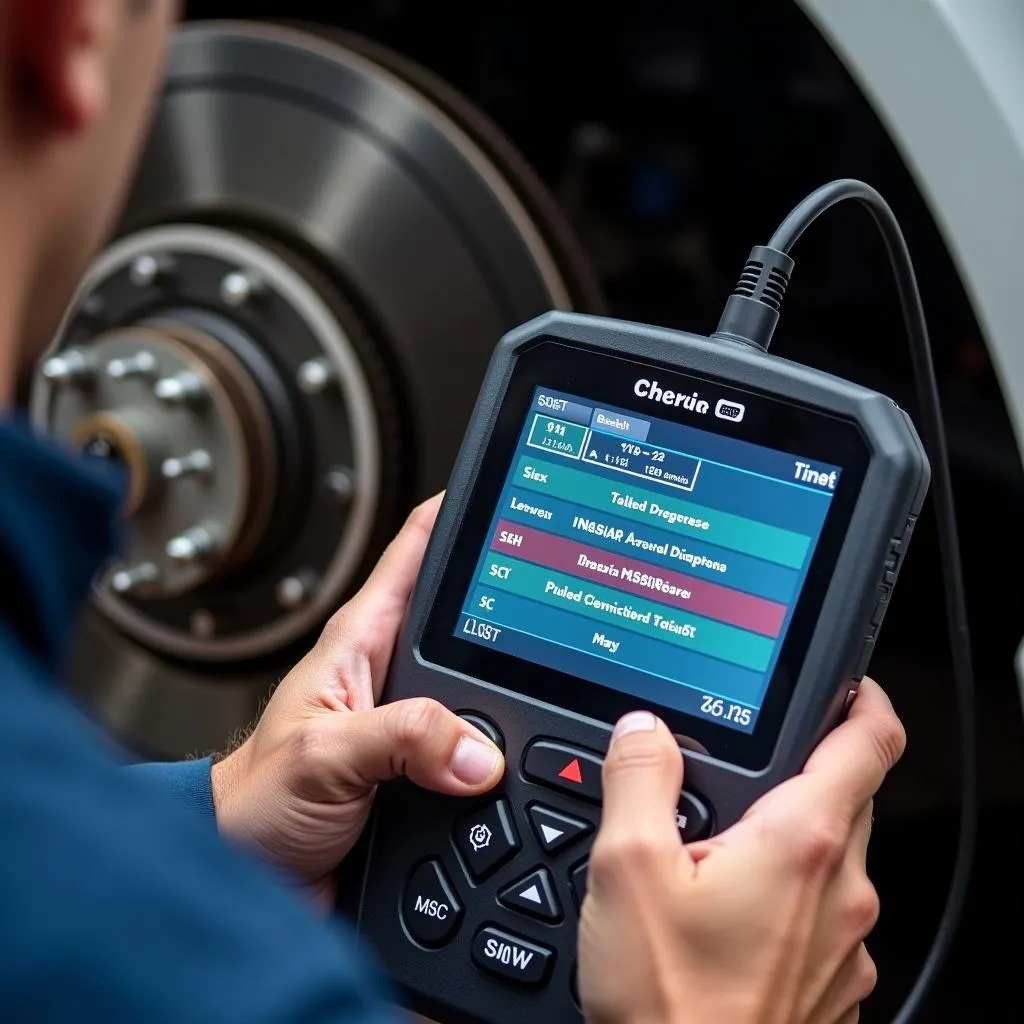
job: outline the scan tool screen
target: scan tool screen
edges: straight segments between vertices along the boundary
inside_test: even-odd
[[[536,381],[520,396],[510,389],[463,532],[478,538],[447,572],[448,607],[448,643],[433,644],[443,660],[483,678],[604,719],[613,712],[596,688],[620,695],[613,711],[644,705],[740,733],[753,734],[778,676],[780,693],[791,683],[816,620],[815,614],[857,487],[844,487],[856,448],[839,421],[766,398],[621,361],[599,393],[585,387],[578,371],[573,390]],[[480,661],[452,651],[471,646],[502,656]],[[596,689],[584,690],[568,680],[592,682]],[[822,545],[828,523],[833,523],[831,542]],[[807,605],[809,579],[817,595]],[[803,627],[794,631],[804,601]]]

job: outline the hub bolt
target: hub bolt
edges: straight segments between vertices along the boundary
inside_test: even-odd
[[[294,575],[281,579],[277,586],[275,595],[279,604],[286,609],[295,609],[306,603],[314,591],[317,580],[316,574],[305,568]]]
[[[43,376],[52,384],[60,386],[69,385],[79,385],[91,379],[93,375],[93,367],[91,359],[78,349],[69,349],[47,359],[43,364],[42,369]]]
[[[211,637],[215,631],[216,627],[216,621],[212,613],[204,609],[197,609],[190,615],[189,625],[191,632],[196,636],[203,639]]]
[[[214,464],[209,452],[203,449],[197,449],[184,456],[168,458],[162,463],[161,472],[166,479],[172,480],[191,475],[210,473]]]
[[[176,562],[188,563],[203,559],[215,551],[217,544],[214,534],[207,527],[194,527],[168,541],[165,548],[166,556]]]
[[[137,287],[151,287],[171,275],[174,267],[173,259],[163,254],[154,256],[147,254],[138,257],[132,262],[129,272],[130,281]]]
[[[155,357],[150,351],[140,351],[137,355],[113,359],[107,364],[106,373],[111,379],[120,380],[136,377],[151,377],[157,372],[157,362]]]
[[[263,291],[263,284],[249,272],[237,271],[225,276],[220,286],[220,295],[223,302],[233,308],[242,308]]]
[[[157,381],[154,386],[154,396],[160,401],[170,406],[179,406],[193,404],[205,396],[206,392],[204,381],[200,375],[194,372],[186,371],[175,376],[163,378]]]
[[[326,473],[325,486],[339,504],[346,504],[351,500],[354,493],[355,487],[351,472],[343,467],[334,467]]]
[[[319,358],[304,362],[298,369],[296,378],[298,386],[304,393],[311,395],[320,394],[332,383],[337,379],[337,372],[328,359],[324,358]]]
[[[84,316],[93,320],[97,320],[102,317],[106,309],[106,303],[102,295],[94,292],[86,297],[80,304],[80,311]]]
[[[147,583],[155,582],[160,576],[158,567],[153,562],[145,562],[116,571],[110,579],[111,590],[120,595],[125,595],[131,593]]]

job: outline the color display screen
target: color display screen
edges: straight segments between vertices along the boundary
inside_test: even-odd
[[[609,725],[629,710],[646,708],[662,716],[682,744],[736,766],[758,771],[769,763],[815,636],[872,455],[857,424],[830,412],[725,380],[544,337],[518,356],[496,409],[473,419],[466,441],[466,455],[475,461],[468,491],[453,477],[460,516],[416,648],[424,662]]]
[[[454,637],[742,732],[753,732],[841,476],[842,467],[545,387],[535,387],[454,630]],[[724,397],[710,406],[695,394],[668,391],[655,379],[640,378],[634,394],[652,403],[731,423],[742,422],[746,405]]]

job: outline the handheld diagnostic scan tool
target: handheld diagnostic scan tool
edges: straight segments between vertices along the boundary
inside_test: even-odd
[[[508,771],[497,789],[476,803],[440,797],[399,781],[380,790],[362,894],[359,929],[373,942],[412,1007],[445,1022],[561,1022],[581,1019],[575,987],[576,925],[586,886],[588,849],[601,815],[601,763],[614,722],[625,712],[646,707],[663,718],[678,737],[687,762],[677,821],[684,840],[703,838],[734,823],[759,795],[799,770],[817,740],[836,723],[865,671],[929,483],[929,464],[909,416],[882,394],[774,356],[726,330],[711,338],[594,317],[551,312],[507,335],[496,349],[442,506],[385,689],[385,701],[428,694],[467,718],[503,747]],[[740,303],[731,316],[743,318],[759,312]],[[773,267],[762,257],[759,273],[766,282]]]

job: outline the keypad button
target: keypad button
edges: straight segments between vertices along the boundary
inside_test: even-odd
[[[457,823],[454,832],[454,840],[472,875],[477,879],[483,878],[514,855],[521,846],[507,801],[500,799],[464,815]]]
[[[472,960],[481,970],[511,983],[527,987],[539,987],[548,980],[555,958],[554,950],[493,926],[485,926],[474,938],[471,951]]]
[[[531,824],[539,843],[546,853],[553,854],[591,833],[594,827],[591,822],[567,815],[540,804],[531,804],[527,810]]]
[[[677,806],[677,825],[684,842],[693,842],[704,838],[710,833],[712,825],[712,816],[709,808],[701,799],[694,794],[684,790]]]
[[[526,752],[523,767],[524,774],[533,781],[595,803],[600,803],[602,794],[601,783],[602,758],[598,754],[546,740],[533,741]]]
[[[499,900],[507,907],[549,923],[558,922],[562,917],[562,910],[550,874],[546,868],[538,867],[503,890],[499,895]]]
[[[451,940],[460,926],[464,912],[453,887],[439,861],[431,860],[419,865],[414,871],[407,884],[402,906],[402,915],[407,929],[415,940],[427,946],[440,946]]]
[[[586,894],[588,863],[584,862],[575,867],[570,874],[570,880],[575,898],[577,907],[581,907]]]
[[[499,729],[490,720],[475,712],[459,713],[460,718],[484,734],[504,753],[505,749],[504,739]]]
[[[523,767],[524,774],[533,780],[596,803],[601,801],[601,774],[602,758],[597,754],[547,740],[537,740],[527,749]],[[707,804],[699,798],[684,791],[681,795],[677,813],[677,821],[685,841],[693,841],[702,838],[710,832],[712,825],[712,814]],[[534,819],[534,811],[542,805],[534,805],[530,810],[531,821],[541,843],[550,852],[554,852],[544,844],[546,834]],[[548,826],[557,830],[559,826],[555,824]],[[573,840],[567,839],[563,846]]]

